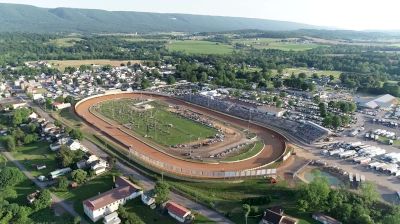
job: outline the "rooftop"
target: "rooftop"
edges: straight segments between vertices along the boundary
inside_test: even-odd
[[[182,206],[174,202],[168,202],[166,205],[166,209],[170,212],[178,216],[183,217],[189,212],[190,214],[190,210],[189,210]]]

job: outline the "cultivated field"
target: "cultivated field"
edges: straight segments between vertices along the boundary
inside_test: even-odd
[[[135,104],[141,102],[137,100],[125,99],[102,102],[96,107],[98,112],[106,117],[116,121],[131,128],[135,132],[142,136],[150,139],[159,144],[166,146],[170,146],[187,143],[212,137],[218,132],[215,129],[211,128],[168,111],[168,106],[160,103],[161,102],[151,102],[146,104],[153,106],[155,108],[141,111],[136,111],[133,109]]]
[[[232,53],[233,49],[233,47],[229,45],[214,42],[206,41],[184,40],[186,41],[172,41],[166,45],[169,50],[174,51],[179,51],[191,54],[228,54]]]
[[[49,63],[53,66],[62,70],[69,66],[74,67],[78,67],[82,65],[103,65],[120,66],[122,62],[123,63],[126,64],[130,61],[133,65],[133,63],[138,63],[141,61],[135,60],[116,60],[98,59],[94,59],[90,60],[50,60]]]
[[[322,45],[313,43],[304,43],[298,42],[294,39],[284,39],[264,38],[253,38],[249,39],[240,39],[233,42],[236,43],[243,44],[247,46],[252,47],[259,49],[274,49],[286,51],[291,51],[289,50],[298,51],[303,51],[308,50],[319,47],[324,45]]]
[[[75,45],[78,42],[82,40],[81,38],[73,37],[68,37],[64,38],[61,38],[50,40],[49,43],[55,45],[59,47],[71,47]]]

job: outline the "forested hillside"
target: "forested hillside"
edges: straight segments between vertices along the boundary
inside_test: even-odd
[[[174,31],[191,32],[205,32],[235,30],[248,29],[273,30],[292,30],[310,28],[317,28],[310,25],[289,22],[269,20],[231,17],[209,16],[182,14],[170,14],[139,12],[121,12],[100,10],[84,9],[61,8],[49,9],[36,7],[27,5],[7,4],[0,4],[0,32],[33,32],[37,33],[56,32],[105,33],[160,32],[170,32]]]

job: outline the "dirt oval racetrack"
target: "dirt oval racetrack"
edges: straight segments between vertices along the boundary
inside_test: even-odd
[[[105,135],[111,138],[125,148],[128,156],[130,146],[133,152],[133,155],[147,165],[162,171],[175,175],[193,178],[224,178],[224,172],[242,172],[248,170],[252,170],[261,168],[281,158],[285,151],[286,143],[285,139],[279,134],[265,127],[251,123],[231,116],[202,107],[185,102],[176,98],[150,93],[113,93],[115,94],[100,95],[84,99],[77,103],[75,107],[76,113],[90,125],[98,129]],[[162,152],[129,134],[129,131],[123,127],[115,123],[111,123],[94,114],[90,111],[90,107],[100,102],[114,99],[129,98],[138,98],[140,97],[151,98],[161,100],[171,104],[182,105],[204,114],[228,123],[245,128],[250,128],[250,131],[256,133],[258,137],[264,141],[265,146],[261,152],[256,156],[242,161],[227,163],[206,163],[186,160],[171,156]]]

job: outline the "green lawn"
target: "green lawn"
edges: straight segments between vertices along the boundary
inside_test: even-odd
[[[263,142],[259,141],[256,142],[251,144],[246,147],[243,151],[243,153],[224,159],[223,161],[233,161],[242,160],[254,156],[261,151],[264,147],[264,146]]]
[[[171,42],[167,44],[167,48],[172,51],[179,51],[184,52],[190,54],[229,54],[233,52],[233,47],[229,45],[214,42],[206,41],[189,40],[186,40],[182,41],[171,41]]]
[[[86,217],[84,213],[83,208],[82,202],[87,199],[112,189],[113,187],[113,174],[116,174],[109,171],[109,173],[99,176],[93,179],[74,189],[69,189],[68,191],[62,192],[55,191],[54,193],[61,198],[67,200],[67,202],[73,203],[75,210],[84,217]]]
[[[133,105],[139,101],[127,99],[117,100],[102,102],[96,110],[101,114],[108,118],[116,121],[122,124],[130,124],[133,131],[144,137],[148,138],[161,145],[168,146],[187,143],[212,137],[218,132],[214,129],[175,114],[167,110],[168,106],[162,104],[157,102],[148,103],[155,107],[153,108],[142,112],[136,111],[132,109]]]
[[[53,113],[53,115],[57,116],[65,120],[66,123],[67,121],[70,126],[74,126],[76,127],[80,126],[83,121],[73,112],[72,113],[72,108],[66,108],[59,111]]]
[[[323,46],[323,45],[312,43],[306,43],[296,42],[294,38],[286,39],[264,38],[252,38],[250,39],[243,39],[235,40],[234,43],[244,44],[245,45],[249,47],[253,47],[257,49],[275,49],[285,51],[291,51],[289,50],[297,51],[301,51],[310,50],[318,47]]]
[[[46,176],[51,172],[57,169],[56,158],[56,153],[51,151],[49,147],[49,143],[45,142],[36,142],[38,143],[33,143],[25,146],[21,146],[17,147],[15,151],[12,152],[12,154],[16,160],[20,161],[25,167],[29,171],[36,177],[42,175]],[[35,164],[46,165],[46,168],[41,170],[37,170]]]
[[[140,217],[143,222],[147,224],[148,223],[157,223],[170,224],[174,224],[176,223],[173,218],[172,218],[167,214],[162,214],[156,209],[152,210],[149,206],[144,205],[141,201],[140,197],[137,198],[128,202],[125,206],[130,213],[134,213],[139,217]]]

